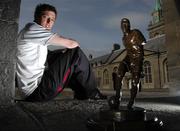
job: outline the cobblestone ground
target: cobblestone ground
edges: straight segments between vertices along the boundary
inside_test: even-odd
[[[55,131],[53,130],[62,131],[88,131],[86,124],[87,120],[90,116],[98,113],[100,108],[107,106],[107,102],[105,101],[89,101],[87,100],[83,101],[73,100],[69,100],[63,99],[65,100],[57,100],[44,103],[37,103],[19,102],[17,103],[18,107],[19,107],[24,111],[40,130]],[[147,111],[147,118],[150,119],[156,117],[163,121],[164,125],[163,130],[166,131],[180,131],[180,107],[179,102],[180,98],[178,97],[175,97],[171,98],[166,98],[144,99],[137,99],[135,106],[141,107],[146,109]],[[122,103],[122,105],[126,105],[126,100]]]
[[[9,107],[0,106],[0,130],[3,131],[19,130],[34,131],[89,131],[86,125],[87,120],[90,116],[94,116],[98,115],[100,108],[108,107],[107,101],[93,101],[83,100],[85,101],[73,100],[72,91],[64,91],[64,94],[61,95],[54,100],[47,102],[41,103],[43,102],[38,102],[34,103],[26,102],[19,100],[16,103]],[[175,95],[171,95],[167,92],[139,92],[136,99],[135,106],[145,108],[147,112],[147,119],[151,119],[155,117],[163,121],[164,125],[163,127],[163,131],[180,131],[180,96]],[[126,105],[129,97],[129,92],[126,92],[123,94],[122,105]],[[104,90],[103,94],[104,93],[110,96],[114,94],[114,92],[105,92]]]

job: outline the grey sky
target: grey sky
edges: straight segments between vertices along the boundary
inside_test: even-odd
[[[20,26],[20,30],[28,22],[33,22],[33,16],[34,10],[37,4],[42,3],[47,3],[53,5],[57,8],[58,12],[58,18],[53,29],[53,32],[56,32],[63,36],[75,39],[80,42],[81,47],[85,50],[96,51],[108,51],[112,50],[113,43],[117,43],[122,44],[121,40],[122,34],[120,28],[120,20],[124,17],[130,18],[131,23],[131,27],[140,29],[148,40],[148,36],[147,27],[151,18],[151,13],[155,4],[155,0],[21,0]]]

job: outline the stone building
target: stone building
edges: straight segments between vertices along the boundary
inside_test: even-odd
[[[180,72],[180,5],[180,1],[178,0],[163,0],[163,5],[165,22],[165,26],[166,42],[167,50],[168,68],[170,81],[167,86],[171,87],[170,90],[177,94],[178,92],[180,93]]]
[[[167,89],[167,86],[165,86],[169,81],[168,69],[167,62],[167,53],[165,43],[166,37],[164,29],[165,28],[162,4],[160,0],[156,0],[155,8],[154,9],[152,13],[152,20],[149,25],[148,27],[149,35],[149,40],[148,38],[147,43],[144,47],[144,65],[143,69],[145,76],[142,80],[142,90],[162,90]],[[121,49],[116,46],[113,47],[116,47],[112,51],[112,52],[103,56],[92,59],[90,61],[95,73],[95,75],[97,79],[98,87],[101,89],[113,90],[113,88],[112,73],[118,69],[119,62],[124,58],[126,54],[126,50],[125,49]],[[129,87],[130,79],[131,75],[127,72],[123,80],[123,89],[128,89]]]
[[[149,38],[153,38],[159,35],[164,34],[165,30],[164,26],[165,24],[163,12],[162,8],[162,4],[161,0],[156,0],[156,3],[153,11],[151,15],[152,17],[152,21],[150,21],[150,23],[148,27],[149,37]]]

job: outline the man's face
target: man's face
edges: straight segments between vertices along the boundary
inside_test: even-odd
[[[56,19],[56,14],[52,11],[44,11],[42,14],[41,18],[39,19],[38,24],[39,24],[48,30],[51,30],[53,26]]]

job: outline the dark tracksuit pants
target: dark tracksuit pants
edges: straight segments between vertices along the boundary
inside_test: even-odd
[[[72,49],[66,49],[68,50],[64,53],[60,50],[53,51],[48,53],[46,64],[46,68],[43,75],[40,83],[33,93],[25,99],[28,101],[44,101],[52,99],[58,95],[60,93],[61,93],[66,86],[70,87],[74,92],[75,94],[74,93],[75,98],[80,99],[85,99],[90,98],[96,95],[99,91],[97,88],[96,83],[95,77],[92,71],[92,69],[89,62],[87,58],[80,48],[79,47]]]

